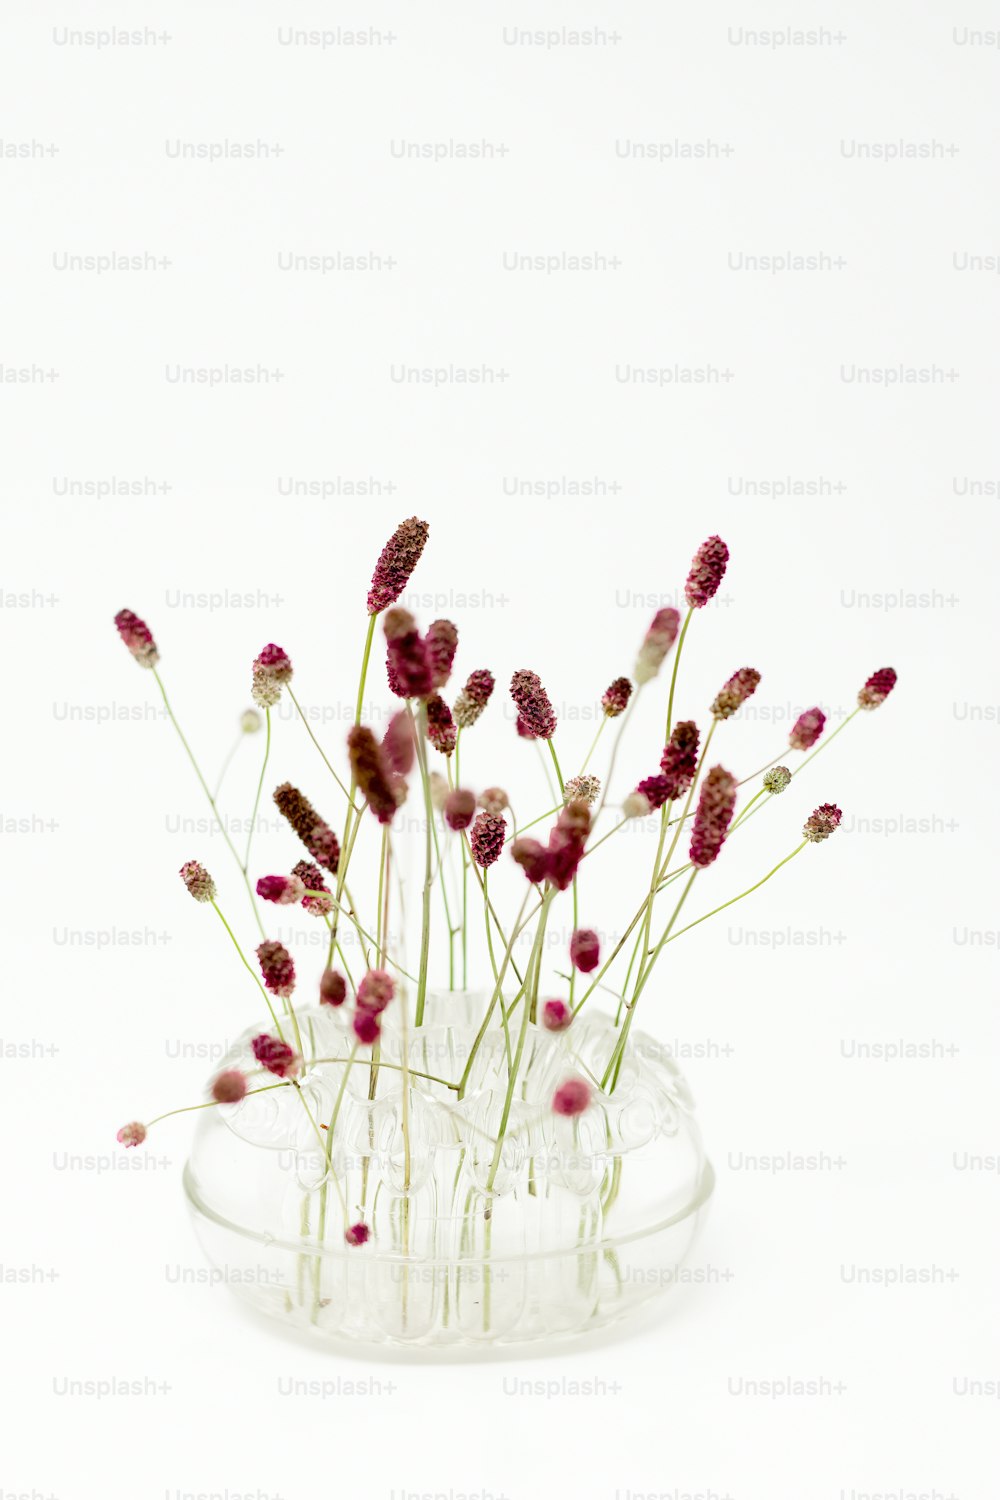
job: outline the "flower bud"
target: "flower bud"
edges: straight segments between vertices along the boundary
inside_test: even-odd
[[[155,667],[159,659],[159,653],[147,624],[130,610],[122,609],[116,614],[114,622],[123,643],[141,667],[151,669]]]
[[[716,593],[722,581],[729,558],[729,552],[725,543],[717,536],[711,536],[697,548],[685,586],[685,596],[690,608],[703,608]]]
[[[428,522],[412,517],[400,523],[381,552],[375,567],[367,600],[368,614],[378,614],[394,603],[404,591],[425,547],[429,532]]]
[[[573,1117],[582,1114],[588,1107],[591,1097],[591,1087],[587,1081],[579,1077],[573,1077],[564,1081],[555,1091],[552,1098],[552,1109],[554,1113],[567,1117]]]
[[[203,903],[214,902],[216,895],[216,888],[213,880],[206,868],[196,861],[188,861],[181,868],[180,875],[191,896],[196,900]]]

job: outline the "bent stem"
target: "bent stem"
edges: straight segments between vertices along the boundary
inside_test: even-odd
[[[669,742],[673,721],[673,705],[680,661],[684,646],[688,629],[694,612],[693,606],[689,606],[681,631],[674,659],[669,691],[667,713],[665,737],[665,744]]]

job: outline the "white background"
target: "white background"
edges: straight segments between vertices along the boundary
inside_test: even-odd
[[[520,1500],[698,1494],[742,1500],[851,1500],[871,1492],[984,1500],[996,1493],[996,1405],[972,1383],[996,1381],[996,1133],[995,627],[997,276],[965,261],[1000,253],[996,179],[999,49],[962,40],[1000,20],[987,4],[786,6],[173,3],[111,6],[9,3],[0,36],[2,447],[6,922],[2,1078],[4,1166],[0,1493],[109,1500],[481,1494]],[[817,701],[838,720],[874,668],[895,665],[900,686],[879,713],[861,718],[701,881],[703,909],[750,884],[794,845],[805,812],[828,798],[845,808],[843,830],[751,900],[672,947],[643,1022],[682,1054],[720,1184],[693,1266],[705,1273],[637,1327],[540,1358],[429,1366],[334,1354],[251,1319],[223,1291],[184,1283],[203,1265],[180,1198],[188,1121],[169,1121],[126,1159],[113,1142],[119,1123],[198,1099],[216,1047],[254,1019],[248,985],[212,913],[189,902],[175,870],[193,856],[214,870],[223,907],[251,940],[238,881],[171,730],[110,624],[124,604],[151,622],[178,713],[211,776],[231,744],[256,651],[274,639],[293,655],[298,693],[334,754],[350,718],[371,565],[396,521],[415,512],[431,521],[431,541],[406,602],[459,624],[458,675],[489,665],[502,687],[467,745],[467,776],[541,812],[547,795],[533,749],[515,739],[503,686],[516,666],[540,671],[562,719],[557,742],[567,771],[583,757],[600,691],[630,665],[654,608],[675,601],[696,544],[717,530],[733,552],[722,593],[691,627],[678,711],[697,717],[737,665],[764,672],[755,701],[715,738],[721,760],[743,775],[782,749],[790,718]],[[635,908],[653,844],[632,834],[608,845],[583,916],[612,936]],[[300,723],[278,716],[272,766],[340,820],[339,806]],[[656,769],[663,683],[642,703],[621,761],[622,785]],[[282,152],[254,160],[177,160],[175,142],[266,142]],[[504,255],[617,257],[617,268],[549,273],[505,270]],[[243,744],[227,783],[227,812],[248,817],[262,746]],[[392,257],[377,271],[283,272],[281,254]],[[168,371],[226,366],[283,372],[265,384],[178,385]],[[280,45],[278,29],[375,28],[373,45]],[[397,383],[399,366],[506,371],[486,385]],[[504,145],[488,159],[399,160],[400,142]],[[742,1169],[743,1154],[822,1154],[842,1165],[776,1175]],[[736,1394],[742,1380],[841,1384],[840,1393],[772,1400]],[[142,271],[59,270],[63,256],[148,255],[171,264]],[[626,367],[732,371],[706,384],[625,384]],[[138,46],[63,43],[64,30],[129,26],[161,37]],[[510,44],[519,28],[599,27],[596,45]],[[63,1394],[66,1382],[115,1379],[170,1387],[107,1400]],[[855,367],[938,370],[943,378],[892,388],[845,379]],[[818,44],[741,45],[742,28],[826,27]],[[281,1398],[281,1380],[369,1381],[368,1394]],[[741,256],[828,255],[827,270],[735,271]],[[888,1288],[857,1283],[855,1269],[928,1270],[931,1281]],[[858,1044],[928,1044],[927,1060],[861,1061]],[[597,1382],[593,1395],[510,1396],[526,1380]],[[269,824],[258,838],[259,870],[288,865],[288,837]],[[856,145],[904,142],[931,150],[913,159],[870,159]],[[328,482],[327,498],[282,497],[287,480]],[[716,143],[709,159],[671,156],[674,141]],[[107,480],[138,483],[132,497],[80,489]],[[497,887],[508,914],[521,876],[508,869]],[[368,713],[387,707],[377,668]],[[367,499],[333,492],[377,480]]]

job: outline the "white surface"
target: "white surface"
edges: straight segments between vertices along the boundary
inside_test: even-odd
[[[996,255],[997,49],[953,40],[998,21],[991,6],[712,7],[176,4],[8,4],[2,22],[0,135],[44,154],[0,161],[4,196],[0,361],[60,376],[3,387],[6,942],[4,1044],[3,1411],[2,1493],[108,1500],[169,1496],[503,1495],[515,1500],[708,1494],[740,1500],[857,1500],[871,1492],[984,1500],[996,1493],[995,1402],[959,1392],[965,1381],[995,1381],[997,1174],[956,1164],[996,1152],[995,620],[997,277],[954,268],[953,254]],[[330,710],[325,742],[336,747],[350,717],[371,564],[396,520],[415,511],[433,524],[411,603],[460,625],[459,670],[537,668],[560,710],[563,766],[583,755],[595,698],[630,663],[653,608],[675,598],[697,542],[719,530],[733,552],[721,602],[694,621],[678,708],[697,717],[736,665],[764,671],[754,707],[717,735],[719,758],[744,775],[782,747],[789,715],[814,702],[845,709],[870,671],[893,663],[901,683],[884,709],[859,721],[703,880],[701,909],[750,883],[791,847],[805,811],[830,797],[845,808],[845,829],[740,908],[675,945],[643,1023],[663,1037],[709,1048],[686,1062],[719,1178],[715,1210],[695,1263],[707,1276],[626,1337],[537,1359],[428,1368],[334,1356],[251,1320],[219,1290],[175,1283],[203,1268],[179,1195],[189,1124],[169,1121],[142,1153],[117,1153],[117,1124],[197,1098],[211,1061],[174,1054],[227,1039],[252,1018],[253,997],[211,913],[189,903],[175,873],[184,858],[203,857],[249,942],[239,888],[219,838],[176,822],[207,813],[173,735],[110,625],[122,604],[150,620],[177,709],[211,775],[229,746],[257,650],[272,638],[292,652],[300,700]],[[545,796],[532,749],[514,740],[501,695],[468,744],[468,779],[506,784],[540,812]],[[334,813],[336,801],[300,725],[279,719],[272,764]],[[609,845],[583,914],[610,933],[626,916],[623,850]],[[488,139],[509,150],[489,161],[398,161],[389,143]],[[590,47],[505,46],[503,28],[591,24],[621,39]],[[394,384],[397,365],[505,369],[510,378],[482,388]],[[168,367],[279,368],[281,383],[208,389],[169,383]],[[176,161],[167,140],[279,142],[269,161]],[[729,382],[680,388],[617,383],[620,365],[731,369]],[[549,274],[506,272],[502,256],[597,253],[621,259],[618,270]],[[363,48],[278,45],[278,28],[375,27],[396,40]],[[132,48],[55,45],[52,29],[149,26],[171,40]],[[397,261],[382,272],[283,273],[278,256],[373,252]],[[624,781],[654,770],[662,704],[650,691],[621,764]],[[842,365],[957,370],[958,378],[901,389],[844,383]],[[822,46],[732,46],[727,28],[797,25],[845,35]],[[770,275],[729,270],[729,254],[842,256],[842,269]],[[955,144],[938,160],[864,161],[842,155],[841,140]],[[729,143],[716,160],[623,160],[615,142]],[[375,498],[282,499],[278,480],[380,480]],[[137,274],[55,270],[60,255],[149,254],[172,264]],[[742,1154],[823,1153],[843,1166],[773,1175],[738,1169]],[[890,1288],[845,1283],[842,1266],[928,1268],[936,1280]],[[740,1380],[842,1383],[842,1393],[772,1399],[734,1395]],[[881,1062],[844,1058],[855,1042],[943,1043],[931,1059]],[[234,817],[248,816],[260,741],[243,748],[228,785]],[[57,494],[64,480],[151,480],[134,499]],[[115,1379],[170,1387],[108,1399],[61,1394],[64,1382]],[[598,495],[509,496],[509,479],[600,482]],[[592,1395],[510,1396],[511,1380],[607,1383]],[[741,481],[829,480],[798,499],[738,493]],[[293,1381],[370,1381],[368,1393],[279,1398]],[[821,946],[746,947],[746,931],[828,935]],[[258,868],[288,863],[288,838],[266,831]],[[177,603],[218,589],[251,598],[251,608]],[[66,1169],[66,1157],[100,1158],[141,1170]],[[918,595],[897,608],[858,604],[857,595]],[[96,945],[110,931],[145,934],[137,946]],[[497,887],[508,911],[518,889],[511,869]],[[653,848],[635,839],[637,889]]]

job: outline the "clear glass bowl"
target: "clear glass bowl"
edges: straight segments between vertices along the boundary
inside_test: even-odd
[[[571,1119],[552,1113],[552,1093],[567,1076],[601,1077],[619,1033],[608,1016],[584,1010],[564,1034],[530,1027],[498,1165],[493,1159],[507,1084],[506,1043],[502,1029],[489,1030],[473,1061],[463,1098],[447,1086],[464,1072],[489,996],[451,992],[429,996],[423,1025],[403,1033],[385,1012],[378,1074],[373,1081],[367,1048],[345,1069],[354,1041],[345,1011],[323,1007],[297,1012],[306,1063],[296,1088],[276,1088],[202,1114],[183,1181],[200,1240],[222,1283],[264,1313],[333,1339],[412,1347],[501,1345],[580,1334],[618,1318],[672,1286],[704,1216],[714,1183],[683,1077],[664,1047],[633,1029],[614,1093],[595,1091],[587,1111]],[[221,1066],[256,1070],[247,1030]],[[364,1245],[347,1244],[344,1228],[361,1221],[371,1233]],[[403,1053],[410,1071],[404,1112]]]

